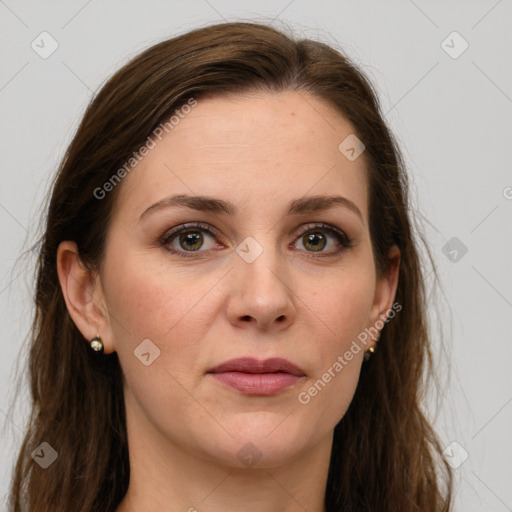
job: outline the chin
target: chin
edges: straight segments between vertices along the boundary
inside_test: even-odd
[[[211,444],[206,449],[212,458],[230,467],[242,468],[269,469],[281,466],[291,462],[306,448],[307,434],[299,425],[294,425],[290,417],[284,419],[283,415],[274,415],[266,414],[264,419],[260,416],[259,420],[254,418],[255,414],[245,413],[245,419],[234,422],[226,422],[229,426],[228,430],[231,436],[227,434],[220,439],[210,439]]]

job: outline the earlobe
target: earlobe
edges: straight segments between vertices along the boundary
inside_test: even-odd
[[[105,352],[112,351],[110,326],[107,310],[99,281],[99,277],[86,267],[80,257],[77,245],[74,241],[64,241],[59,244],[57,255],[57,268],[59,281],[67,309],[73,321],[84,337],[88,341],[99,335],[103,339],[105,346]]]

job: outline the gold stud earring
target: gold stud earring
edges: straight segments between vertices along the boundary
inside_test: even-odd
[[[375,341],[374,345],[370,347],[367,351],[364,352],[363,359],[364,362],[367,362],[375,352],[375,347],[380,337],[380,332],[379,334],[375,340]]]
[[[101,355],[103,354],[104,346],[102,341],[100,337],[96,335],[89,343],[89,345],[91,349],[94,353],[96,355]]]

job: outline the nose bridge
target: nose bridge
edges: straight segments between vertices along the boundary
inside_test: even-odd
[[[237,247],[234,262],[234,285],[230,300],[231,322],[250,319],[256,321],[260,327],[269,326],[276,320],[282,324],[283,320],[294,321],[294,310],[292,294],[287,281],[284,261],[278,247],[272,239],[272,235],[268,232],[246,237]]]
[[[236,260],[236,265],[246,286],[252,287],[253,295],[262,294],[261,300],[268,300],[271,298],[266,294],[276,288],[273,293],[277,293],[277,288],[284,286],[279,277],[279,273],[283,267],[280,263],[278,249],[272,241],[272,236],[267,233],[258,235],[259,242],[254,236],[248,236],[237,246],[236,251],[238,257]]]

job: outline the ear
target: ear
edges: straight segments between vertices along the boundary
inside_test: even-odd
[[[95,336],[100,336],[104,345],[104,353],[109,353],[114,351],[112,332],[110,322],[110,317],[108,313],[99,275],[85,267],[80,257],[77,245],[74,241],[64,241],[59,244],[57,252],[57,269],[60,284],[69,314],[76,326],[88,342]]]
[[[388,317],[393,305],[398,283],[399,269],[401,256],[400,251],[397,245],[393,245],[388,254],[388,267],[387,272],[383,275],[378,277],[375,291],[374,300],[370,311],[368,328],[377,329],[380,331],[382,330],[381,322],[384,323]],[[368,347],[372,346],[377,342],[374,340],[370,344],[369,342]]]

